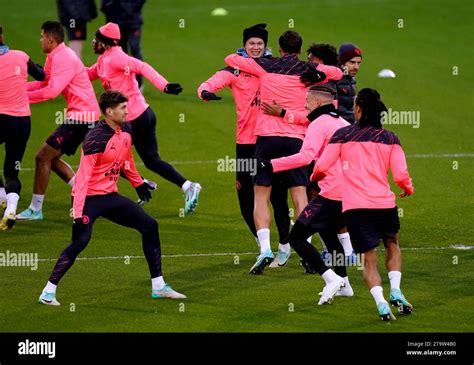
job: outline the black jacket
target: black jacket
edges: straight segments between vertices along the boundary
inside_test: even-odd
[[[57,5],[59,17],[61,24],[67,27],[70,27],[71,18],[78,22],[83,23],[87,22],[97,17],[97,10],[96,5],[94,0],[56,0]]]
[[[108,22],[113,22],[121,26],[127,26],[134,27],[139,26],[143,24],[142,8],[146,0],[101,0],[101,6],[100,10],[105,14],[106,20]]]
[[[337,92],[338,106],[338,110],[342,118],[352,124],[355,122],[354,112],[353,107],[354,99],[356,95],[356,82],[354,78],[347,75],[344,75],[336,84]]]

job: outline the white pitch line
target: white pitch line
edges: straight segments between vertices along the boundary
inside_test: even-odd
[[[180,254],[176,254],[162,255],[162,258],[170,258],[193,257],[205,257],[228,256],[251,255],[257,255],[257,252],[231,252],[229,253],[200,253]],[[401,250],[404,251],[419,251],[442,250],[469,250],[474,248],[474,246],[464,245],[454,245],[447,247],[402,247]],[[122,256],[113,256],[91,257],[79,257],[75,260],[113,260],[136,259],[144,259],[146,256],[133,256],[126,255]],[[37,262],[55,261],[58,259],[56,258],[47,258],[43,259],[38,259]]]
[[[474,157],[474,153],[456,153],[452,154],[446,153],[448,154],[414,154],[405,156],[408,158],[451,158]],[[217,159],[213,160],[206,160],[184,161],[166,161],[172,165],[192,165],[213,164],[217,164]],[[30,167],[21,168],[21,171],[34,171],[35,168]],[[135,164],[138,166],[144,166],[143,162],[139,162]],[[80,166],[76,165],[73,165],[72,168],[76,169]],[[2,170],[0,168],[0,173]]]

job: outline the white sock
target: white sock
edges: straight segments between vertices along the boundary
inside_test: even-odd
[[[283,244],[279,243],[278,249],[280,250],[278,251],[282,251],[286,253],[290,253],[291,249],[289,243]]]
[[[4,187],[0,187],[0,201],[2,201],[6,200],[6,192]]]
[[[162,289],[165,285],[165,283],[162,275],[158,277],[154,278],[151,279],[152,283],[152,290],[158,290]]]
[[[351,242],[349,233],[347,232],[345,232],[337,235],[342,246],[343,247],[345,256],[351,256],[353,249]]]
[[[399,271],[391,271],[387,273],[390,281],[391,289],[396,289],[400,290],[401,274],[401,272]]]
[[[370,288],[370,293],[371,293],[377,305],[380,303],[387,303],[387,302],[384,297],[383,292],[383,288],[380,286],[374,286],[371,290]]]
[[[328,251],[327,250],[327,247],[324,241],[318,233],[318,235],[322,244],[323,251],[324,250]]]
[[[54,284],[49,281],[48,281],[44,289],[42,290],[49,293],[56,293],[56,291],[57,285]]]
[[[333,270],[329,269],[327,271],[322,274],[322,278],[323,278],[326,284],[328,284],[331,282],[336,280],[340,278]]]
[[[75,179],[75,175],[68,181],[68,185],[72,187],[74,186]]]
[[[35,211],[38,211],[42,209],[42,207],[45,195],[33,194],[31,202],[29,208]]]
[[[16,212],[17,207],[19,199],[19,195],[16,193],[10,193],[6,195],[7,205],[7,207],[5,211],[4,216],[6,216],[11,213],[15,214]]]
[[[181,188],[183,192],[187,192],[185,191],[190,187],[192,183],[188,180],[186,180],[183,184]]]
[[[307,241],[310,245],[312,242],[312,236],[311,236],[307,238]]]
[[[258,238],[259,237],[255,237],[256,242],[259,249],[260,249],[260,244]]]
[[[257,234],[258,240],[260,244],[260,253],[262,253],[266,251],[268,249],[270,249],[270,230],[268,229],[261,229],[257,231]]]

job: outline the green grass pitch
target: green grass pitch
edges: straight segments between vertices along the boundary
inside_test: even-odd
[[[473,5],[465,1],[323,1],[204,1],[164,0],[146,2],[142,45],[145,59],[171,82],[181,82],[185,91],[177,97],[160,93],[147,81],[145,96],[157,114],[159,150],[162,157],[171,162],[186,176],[201,183],[203,189],[197,212],[189,217],[180,217],[183,200],[180,190],[139,165],[140,172],[159,183],[159,189],[145,209],[159,221],[165,279],[174,287],[188,296],[186,301],[153,301],[150,297],[150,280],[138,233],[103,220],[96,222],[92,241],[76,263],[60,284],[57,295],[62,307],[39,306],[36,302],[58,255],[68,242],[71,234],[69,212],[70,188],[52,174],[44,206],[45,221],[16,224],[13,232],[0,232],[0,252],[37,252],[40,260],[37,271],[26,267],[0,267],[0,331],[5,332],[109,332],[268,331],[287,332],[472,332],[474,324],[472,279],[474,275],[474,251],[454,249],[452,245],[473,246],[473,171],[474,167],[472,89]],[[266,21],[269,31],[269,45],[277,54],[279,35],[291,25],[303,35],[303,50],[312,42],[327,42],[338,46],[344,42],[354,42],[362,48],[364,59],[357,79],[359,88],[372,87],[379,90],[386,105],[394,110],[420,111],[420,128],[408,125],[388,126],[401,137],[416,191],[414,196],[398,202],[403,211],[401,222],[401,245],[404,250],[402,288],[415,307],[413,315],[388,323],[379,321],[373,300],[364,284],[361,272],[352,267],[348,272],[356,295],[352,298],[338,298],[329,306],[317,306],[318,293],[323,286],[322,278],[304,274],[295,253],[286,269],[269,270],[257,277],[248,274],[257,253],[254,241],[240,216],[234,185],[234,172],[217,172],[217,159],[235,156],[235,110],[230,90],[222,91],[220,102],[204,103],[197,98],[196,89],[202,81],[224,66],[223,58],[241,45],[243,27]],[[0,22],[4,27],[5,41],[11,48],[24,50],[37,62],[43,63],[45,58],[39,45],[40,23],[57,18],[55,1],[6,1],[1,5]],[[19,211],[28,206],[32,191],[35,152],[55,127],[55,113],[65,107],[62,97],[32,107],[32,131],[20,174],[23,185]],[[87,66],[96,60],[89,43],[94,32],[105,20],[100,13],[99,18],[89,25],[83,60]],[[392,69],[398,76],[393,79],[377,78],[377,72],[384,68]],[[119,189],[125,195],[136,199],[134,190],[121,180]],[[230,13],[225,17],[213,17],[210,13],[215,7],[223,7]],[[388,277],[380,259],[383,282],[388,296]],[[78,164],[78,155],[67,159],[73,166]],[[272,241],[275,250],[277,237],[273,228]],[[0,146],[0,161],[4,159],[4,149]],[[100,83],[95,83],[97,94],[101,91]]]

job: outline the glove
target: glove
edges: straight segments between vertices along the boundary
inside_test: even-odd
[[[414,188],[412,187],[405,189],[404,193],[399,194],[399,197],[403,198],[414,194]]]
[[[151,190],[153,190],[153,187],[152,187],[145,182],[143,183],[135,188],[135,189],[137,192],[138,196],[141,201],[148,202],[151,198],[152,197],[150,189]]]
[[[164,92],[168,94],[171,94],[176,95],[180,94],[183,90],[182,86],[178,83],[168,83],[165,87]]]
[[[257,174],[259,174],[263,172],[268,172],[273,173],[273,167],[271,161],[265,159],[259,158],[257,158]]]
[[[305,84],[306,87],[311,86],[311,85],[322,81],[326,78],[326,74],[325,73],[314,68],[310,67],[307,71],[303,72],[300,76],[300,81]]]
[[[222,98],[218,96],[214,93],[209,92],[205,90],[203,90],[201,94],[201,98],[205,101],[219,100],[223,99]]]

